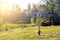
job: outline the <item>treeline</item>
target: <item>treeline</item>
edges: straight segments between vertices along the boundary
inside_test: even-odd
[[[1,23],[3,20],[3,22],[16,23],[31,23],[32,20],[34,21],[34,18],[31,20],[32,16],[31,18],[32,12],[32,11],[37,10],[47,13],[53,15],[52,21],[53,19],[52,23],[53,21],[53,24],[58,24],[59,23],[60,25],[60,1],[58,0],[43,0],[43,4],[39,4],[42,2],[40,2],[37,4],[33,4],[33,6],[32,8],[30,2],[27,7],[29,9],[24,9],[22,12],[21,9],[19,5],[13,4],[13,9],[9,10],[7,9],[4,13],[3,15],[1,11],[0,12],[0,17],[1,21],[0,19]],[[48,24],[48,26],[50,22],[51,24],[51,19],[50,21],[49,17],[47,17],[49,18],[45,17],[40,19],[43,21],[40,21],[44,24]],[[37,16],[35,15],[33,14],[33,16]],[[36,20],[39,18],[35,19]],[[0,10],[1,10],[1,9],[0,8]]]

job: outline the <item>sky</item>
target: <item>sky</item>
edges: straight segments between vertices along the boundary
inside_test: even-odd
[[[34,4],[38,4],[39,1],[40,1],[41,4],[42,2],[42,0],[4,0],[0,0],[0,2],[5,3],[6,3],[6,1],[10,4],[8,5],[12,5],[13,3],[17,4],[23,9],[27,9],[28,2],[29,4],[30,2],[31,6]]]

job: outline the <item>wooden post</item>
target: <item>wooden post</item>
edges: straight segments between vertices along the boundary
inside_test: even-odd
[[[40,25],[41,18],[40,20],[40,13],[39,16],[39,23],[38,30],[38,34],[39,36],[41,31],[40,30],[41,23]]]

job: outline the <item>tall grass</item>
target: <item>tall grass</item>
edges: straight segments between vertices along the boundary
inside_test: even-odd
[[[37,27],[33,27],[32,29],[32,27],[24,29],[23,30],[19,28],[12,30],[14,31],[9,31],[5,32],[7,31],[3,32],[0,32],[0,40],[60,40],[60,26],[52,26],[54,27],[48,26],[50,27],[41,27],[41,33],[43,34],[44,32],[44,35],[42,35],[38,36],[36,31],[39,29]],[[50,35],[45,35],[45,33],[48,34]],[[53,33],[52,34],[52,32],[53,32]]]
[[[11,29],[22,28],[22,29],[28,27],[35,27],[37,25],[33,24],[18,24],[8,23],[4,23],[6,24],[2,24],[0,27],[0,31],[7,31]]]

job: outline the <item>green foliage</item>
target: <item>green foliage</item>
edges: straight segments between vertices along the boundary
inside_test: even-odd
[[[31,24],[34,24],[34,18],[31,18]]]
[[[37,27],[39,23],[39,18],[37,18],[36,23]]]

